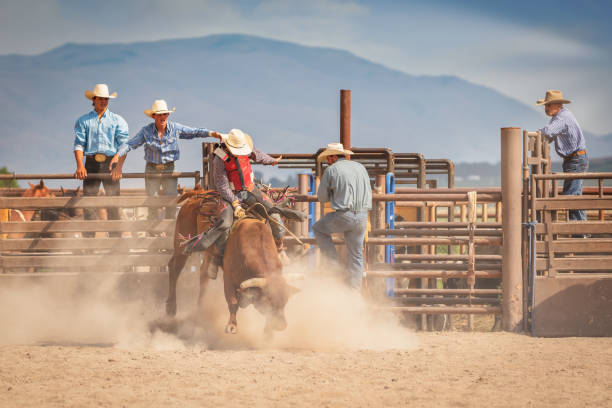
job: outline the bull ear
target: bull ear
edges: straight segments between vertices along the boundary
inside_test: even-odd
[[[286,289],[288,297],[289,297],[301,291],[302,290],[291,285],[287,284],[286,287]]]
[[[30,182],[29,182],[27,183],[31,186],[29,187],[33,189],[34,187],[34,185]]]

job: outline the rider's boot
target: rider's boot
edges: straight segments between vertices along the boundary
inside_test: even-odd
[[[222,264],[223,260],[223,256],[217,253],[213,255],[212,255],[208,265],[207,272],[208,277],[213,280],[217,278],[219,268]]]

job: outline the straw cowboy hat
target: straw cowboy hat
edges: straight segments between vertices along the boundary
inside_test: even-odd
[[[552,103],[556,103],[567,104],[572,103],[568,100],[564,99],[561,91],[557,90],[548,90],[544,99],[541,99],[537,100],[536,105],[544,105]]]
[[[324,151],[320,153],[317,159],[319,161],[328,156],[338,155],[339,156],[349,155],[353,154],[353,152],[343,147],[342,143],[329,143],[327,147]]]
[[[85,97],[90,100],[92,100],[94,96],[95,97],[108,98],[116,98],[117,94],[116,92],[112,92],[114,93],[109,95],[108,85],[104,84],[96,84],[94,87],[93,91],[91,90],[86,90],[85,93]]]
[[[167,104],[165,100],[155,100],[150,110],[144,110],[145,115],[151,118],[153,114],[159,114],[172,113],[175,111],[175,107],[172,108],[172,110],[169,110]]]
[[[229,133],[225,134],[221,134],[222,140],[233,155],[237,156],[241,156],[248,155],[252,152],[253,148],[253,144],[252,140],[250,136],[239,129],[231,129]]]

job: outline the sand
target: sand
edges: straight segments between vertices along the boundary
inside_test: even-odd
[[[179,407],[223,406],[392,407],[398,406],[439,407],[612,407],[612,338],[534,338],[522,334],[475,332],[416,332],[399,323],[393,316],[370,313],[367,303],[329,282],[307,282],[286,306],[288,328],[269,343],[262,338],[263,319],[252,307],[238,312],[238,335],[223,334],[227,313],[217,282],[211,289],[205,311],[195,312],[193,275],[180,292],[179,313],[177,320],[159,320],[163,315],[163,295],[142,285],[138,296],[124,297],[121,292],[135,293],[130,285],[106,280],[67,281],[56,278],[50,281],[2,283],[0,294],[0,407],[164,406]],[[169,333],[158,329],[160,321],[175,329]]]

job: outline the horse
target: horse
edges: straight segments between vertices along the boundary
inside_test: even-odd
[[[208,230],[212,225],[219,203],[220,197],[216,191],[202,189],[201,185],[196,185],[193,190],[183,193],[176,202],[182,204],[176,219],[174,238],[174,252],[168,263],[169,279],[169,290],[166,305],[166,314],[173,317],[176,313],[176,285],[181,272],[190,254],[185,254],[181,245],[186,237],[191,237]],[[203,253],[203,261],[200,267],[200,290],[198,298],[198,305],[200,305],[202,297],[208,282],[208,277],[206,273],[207,268],[216,247],[213,245]]]

